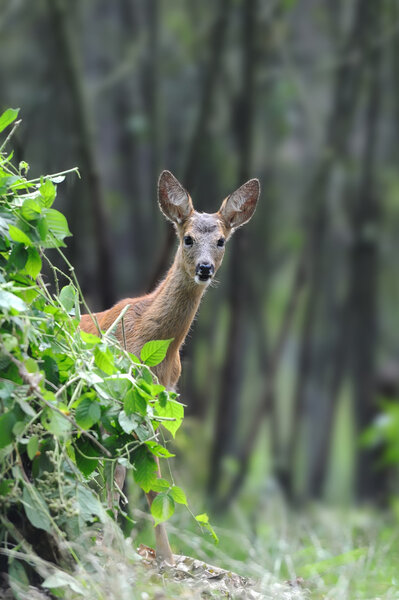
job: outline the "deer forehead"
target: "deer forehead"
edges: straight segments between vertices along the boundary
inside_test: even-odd
[[[222,223],[217,214],[199,213],[195,212],[188,220],[185,225],[183,233],[185,235],[189,234],[194,236],[203,237],[216,237],[224,235],[224,231]]]

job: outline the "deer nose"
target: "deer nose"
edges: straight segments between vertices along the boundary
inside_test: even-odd
[[[198,275],[199,279],[205,281],[207,280],[213,275],[214,271],[214,267],[212,264],[208,263],[201,263],[197,265],[196,270],[196,274]]]

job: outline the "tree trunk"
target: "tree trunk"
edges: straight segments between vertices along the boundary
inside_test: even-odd
[[[378,120],[380,109],[381,83],[380,72],[381,46],[374,44],[370,50],[369,75],[369,97],[365,120],[365,133],[362,170],[359,192],[353,212],[353,243],[351,256],[352,360],[356,430],[359,435],[371,424],[377,412],[376,399],[376,360],[377,326],[378,258],[378,249],[377,230],[379,214],[375,177],[375,168],[377,148]],[[358,451],[355,487],[357,497],[361,499],[378,497],[381,485],[380,477],[375,462],[375,452],[368,448],[360,447]],[[372,4],[370,15],[373,26],[373,35],[379,38],[382,7]]]
[[[226,494],[219,503],[220,507],[225,507],[233,501],[243,484],[248,470],[249,462],[265,417],[271,410],[275,409],[275,389],[276,379],[284,348],[286,342],[293,323],[305,281],[305,273],[298,268],[295,274],[292,285],[283,314],[279,330],[273,348],[269,354],[264,346],[263,330],[260,331],[259,346],[260,359],[265,369],[264,388],[260,401],[252,417],[245,440],[236,456],[239,465],[238,470]],[[277,453],[275,451],[276,439],[275,432],[273,436],[274,446],[274,459]],[[258,313],[258,334],[260,316]]]
[[[97,255],[97,284],[101,304],[103,308],[109,307],[115,300],[112,247],[104,200],[94,148],[92,119],[85,95],[82,71],[71,29],[68,20],[67,6],[64,0],[48,0],[48,5],[59,50],[59,59],[65,75],[65,79],[70,95],[80,159],[79,165],[88,193],[94,226],[94,233]]]
[[[350,133],[361,88],[365,60],[362,54],[368,39],[373,35],[373,28],[371,3],[366,0],[358,0],[355,9],[353,24],[340,58],[340,65],[337,71],[335,83],[333,103],[326,129],[325,141],[321,159],[310,187],[305,196],[305,202],[308,202],[308,240],[302,257],[308,271],[309,281],[308,295],[302,325],[300,348],[299,352],[292,424],[292,431],[287,455],[289,476],[280,481],[289,497],[293,495],[294,476],[296,467],[295,460],[301,429],[300,425],[303,417],[308,384],[311,373],[313,346],[313,332],[315,321],[315,316],[319,303],[320,282],[322,273],[323,247],[326,228],[326,193],[332,168],[335,162],[339,161],[343,162],[347,158]],[[358,58],[349,61],[349,56]]]
[[[247,271],[243,266],[245,264],[243,231],[231,240],[229,273],[230,289],[228,298],[230,318],[226,347],[226,358],[222,373],[222,382],[215,426],[214,443],[211,458],[208,488],[210,496],[216,499],[223,458],[233,449],[233,443],[235,439],[239,400],[243,376],[242,362],[244,341],[248,326],[245,309],[245,295]],[[243,7],[243,34],[242,91],[236,107],[235,121],[240,160],[239,185],[249,179],[251,166],[251,152],[253,144],[253,132],[254,122],[256,49],[255,45],[257,0],[245,0]]]

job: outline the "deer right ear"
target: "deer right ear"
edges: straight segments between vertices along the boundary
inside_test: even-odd
[[[192,213],[194,211],[190,196],[184,188],[172,174],[171,172],[164,170],[160,176],[158,184],[158,201],[162,212],[166,218],[178,225],[182,224]]]

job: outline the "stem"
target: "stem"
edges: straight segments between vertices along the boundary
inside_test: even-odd
[[[11,138],[14,134],[16,130],[19,126],[21,124],[22,120],[20,119],[15,122],[13,127],[3,143],[0,147],[0,151],[1,153]]]

